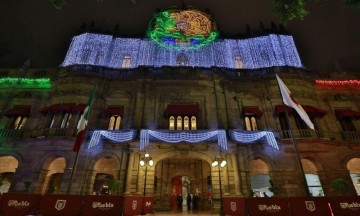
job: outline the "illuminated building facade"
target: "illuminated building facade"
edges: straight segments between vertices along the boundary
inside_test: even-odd
[[[335,194],[331,187],[333,180],[341,178],[353,185],[347,194],[360,194],[360,121],[359,74],[344,71],[320,73],[306,69],[302,64],[294,42],[291,36],[275,32],[244,39],[218,39],[197,49],[168,49],[149,39],[123,38],[87,33],[74,37],[60,69],[0,69],[1,143],[0,171],[2,183],[0,191],[29,191],[35,193],[66,193],[76,153],[72,151],[79,120],[92,91],[96,87],[85,143],[81,149],[71,185],[71,194],[118,194],[126,196],[144,196],[156,199],[154,210],[169,210],[176,207],[176,197],[180,194],[199,194],[199,208],[218,210],[220,197],[220,178],[223,196],[304,196],[307,186],[312,196],[326,196]],[[308,114],[316,127],[311,131],[292,109],[283,105],[275,75],[279,75]],[[154,164],[143,167],[139,163],[145,154],[149,152]],[[223,158],[228,163],[220,168],[212,165],[215,158]],[[296,157],[291,128],[300,158]],[[307,183],[303,181],[299,162],[301,162]],[[290,128],[287,122],[286,111],[289,116]]]

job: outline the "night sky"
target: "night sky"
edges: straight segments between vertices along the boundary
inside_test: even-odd
[[[51,4],[50,0],[0,0],[0,68],[20,68],[26,59],[31,59],[31,68],[53,68],[59,66],[64,58],[72,37],[80,33],[84,23],[89,27],[93,21],[96,28],[104,30],[113,30],[115,26],[119,25],[119,35],[126,37],[144,37],[149,22],[154,12],[158,9],[162,10],[181,5],[181,0],[138,0],[136,5],[127,0],[106,0],[102,3],[98,3],[94,0],[67,0],[67,5],[61,10],[55,9]],[[321,71],[333,71],[337,70],[360,71],[360,9],[348,7],[341,4],[340,0],[330,0],[324,3],[314,3],[307,6],[311,13],[301,21],[291,21],[285,27],[293,36],[303,63],[309,69]],[[203,10],[208,9],[213,17],[222,38],[233,38],[246,31],[246,24],[249,24],[252,30],[259,30],[260,21],[264,23],[265,27],[270,28],[270,22],[281,24],[280,20],[271,14],[271,0],[184,0],[185,4]]]

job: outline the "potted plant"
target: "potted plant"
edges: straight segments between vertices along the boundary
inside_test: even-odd
[[[111,179],[108,183],[110,193],[112,194],[110,195],[118,195],[118,194],[120,191],[121,183],[119,179]]]
[[[29,189],[32,183],[31,181],[26,181],[22,182],[24,183],[24,192],[27,193],[29,192]]]
[[[334,193],[336,193],[338,195],[343,195],[347,194],[351,191],[352,185],[345,180],[341,178],[339,178],[332,181],[330,186]]]

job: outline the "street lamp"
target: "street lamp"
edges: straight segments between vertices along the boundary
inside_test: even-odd
[[[145,174],[144,185],[143,198],[142,211],[142,215],[144,215],[146,214],[144,210],[145,203],[146,189],[147,174],[147,170],[148,166],[152,167],[154,164],[154,162],[148,153],[145,153],[143,157],[141,157],[139,162],[140,166],[144,167],[145,165]]]
[[[225,216],[224,210],[223,207],[222,187],[221,176],[221,168],[225,167],[227,162],[226,162],[225,158],[223,158],[220,156],[216,156],[212,164],[212,167],[214,167],[218,166],[219,183],[220,195],[220,216]]]

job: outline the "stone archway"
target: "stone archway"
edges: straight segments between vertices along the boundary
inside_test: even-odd
[[[354,187],[356,191],[357,195],[360,195],[360,158],[352,158],[347,162],[346,166],[350,173],[350,176],[352,180]]]
[[[11,156],[0,156],[0,179],[1,183],[0,188],[0,193],[4,193],[8,192],[9,189],[15,172],[19,164],[18,160],[15,158]]]
[[[269,196],[273,196],[273,193],[268,189],[272,186],[270,182],[269,168],[267,164],[261,159],[257,158],[252,160],[249,163],[249,172],[250,176],[251,188],[254,193],[254,196],[260,197]]]
[[[34,192],[35,193],[58,193],[60,190],[62,177],[65,169],[66,167],[66,161],[64,157],[57,157],[55,158],[50,158],[44,162],[43,166],[42,167],[37,186]]]
[[[173,155],[169,157],[163,158],[157,162],[154,169],[155,173],[154,188],[154,196],[156,200],[155,210],[175,210],[177,207],[176,200],[178,195],[182,194],[184,202],[183,201],[184,208],[186,205],[186,198],[188,194],[195,195],[196,193],[199,197],[198,208],[203,210],[207,210],[211,208],[208,202],[207,197],[208,192],[211,188],[211,184],[208,180],[211,175],[211,168],[209,163],[203,159],[192,155]]]
[[[90,179],[91,185],[89,189],[92,194],[109,194],[110,192],[109,185],[110,181],[117,178],[118,176],[118,171],[119,169],[118,164],[115,158],[109,156],[105,156],[103,157],[98,158],[94,164],[93,171]]]

